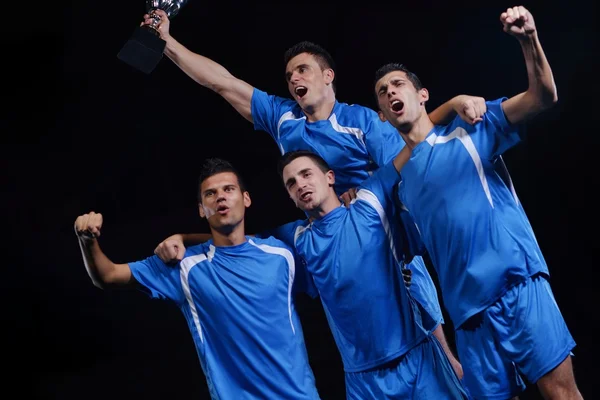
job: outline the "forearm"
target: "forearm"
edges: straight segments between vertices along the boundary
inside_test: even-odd
[[[454,109],[453,102],[455,101],[456,97],[441,105],[431,112],[428,115],[433,124],[438,125],[443,125],[449,122],[457,115]]]
[[[400,173],[401,170],[405,164],[409,161],[411,153],[411,148],[410,150],[409,146],[404,146],[402,149],[393,161],[395,169]]]
[[[558,100],[557,91],[551,68],[540,43],[537,33],[537,31],[525,39],[521,39],[520,42],[525,60],[528,77],[528,94],[532,95],[541,108],[546,108],[554,104]]]
[[[86,239],[79,237],[79,243],[85,267],[94,285],[100,288],[104,288],[109,284],[127,283],[131,281],[131,274],[127,265],[123,264],[119,265],[114,263],[104,254],[99,245],[97,239]]]
[[[202,86],[206,87],[218,93],[223,90],[224,82],[234,78],[223,66],[213,61],[208,58],[195,53],[188,49],[170,35],[166,40],[165,54],[184,72]]]
[[[180,234],[181,238],[181,240],[186,246],[195,245],[199,244],[204,243],[212,239],[212,235],[211,234],[203,233],[190,233],[186,234]]]

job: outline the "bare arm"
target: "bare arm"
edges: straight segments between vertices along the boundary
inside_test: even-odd
[[[97,237],[99,237],[102,224],[102,215],[92,212],[78,217],[75,223],[75,230],[79,240],[79,243],[85,267],[94,285],[100,288],[104,288],[109,285],[120,285],[131,284],[135,282],[128,264],[115,264],[103,253],[98,242]]]
[[[458,114],[466,123],[473,124],[482,120],[482,116],[486,111],[485,99],[481,97],[465,95],[458,95],[444,103],[428,114],[431,121],[436,125],[443,125],[448,123]]]
[[[206,87],[214,91],[220,95],[238,111],[248,121],[253,122],[251,111],[251,101],[254,88],[244,81],[237,78],[221,65],[201,55],[194,53],[181,44],[169,34],[169,21],[167,16],[161,9],[155,12],[161,17],[161,21],[158,27],[162,39],[166,41],[165,54],[184,72],[202,86]],[[146,14],[144,23],[148,25],[151,21]]]
[[[394,159],[393,161],[395,169],[400,173],[401,170],[404,166],[409,160],[411,155],[411,150],[408,146],[404,146],[402,149]]]
[[[500,19],[504,26],[504,31],[514,36],[519,40],[525,59],[528,77],[528,90],[502,102],[503,110],[509,122],[516,124],[524,122],[540,112],[554,105],[558,100],[557,91],[552,72],[539,40],[532,15],[523,7],[512,7],[502,14]]]

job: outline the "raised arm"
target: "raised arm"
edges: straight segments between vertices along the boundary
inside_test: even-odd
[[[528,77],[528,90],[502,102],[503,110],[508,121],[514,124],[524,122],[540,112],[554,105],[558,100],[557,91],[552,72],[539,40],[534,20],[530,12],[522,6],[508,8],[500,17],[504,31],[514,36],[519,40],[525,60]]]
[[[75,231],[78,237],[84,263],[87,271],[94,285],[100,288],[104,288],[109,285],[120,285],[131,284],[135,282],[128,264],[115,264],[105,255],[101,249],[97,239],[100,235],[103,221],[102,214],[91,212],[80,216],[75,220]]]
[[[160,16],[161,22],[157,25],[162,39],[166,41],[165,54],[184,72],[202,86],[206,87],[214,91],[220,95],[228,102],[245,118],[249,121],[253,122],[251,111],[251,101],[254,88],[246,82],[239,79],[232,75],[229,71],[219,64],[205,57],[195,53],[189,50],[172,37],[169,33],[169,28],[170,22],[165,12],[157,9],[156,14]],[[146,13],[143,24],[149,25],[152,21]]]

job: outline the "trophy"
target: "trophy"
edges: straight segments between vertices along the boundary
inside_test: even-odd
[[[160,22],[160,17],[152,12],[158,9],[163,10],[171,20],[187,2],[187,0],[146,0],[146,10],[152,20],[151,25],[143,25],[138,27],[120,51],[116,57],[133,67],[147,74],[152,72],[162,57],[166,43],[160,36],[157,27]]]

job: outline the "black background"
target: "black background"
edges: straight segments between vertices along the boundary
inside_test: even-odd
[[[196,178],[204,157],[226,157],[242,171],[254,202],[247,214],[247,232],[256,232],[301,216],[286,195],[276,173],[277,147],[265,132],[257,132],[218,95],[194,83],[166,57],[149,77],[120,62],[115,56],[145,13],[143,0],[109,3],[81,1],[29,9],[25,2],[9,12],[2,26],[3,66],[1,162],[2,208],[5,212],[4,334],[4,361],[19,398],[60,399],[160,399],[207,398],[205,380],[184,318],[173,305],[149,299],[137,292],[99,290],[92,285],[82,264],[72,224],[78,215],[93,210],[104,214],[102,248],[115,262],[127,262],[151,255],[155,245],[171,233],[207,231],[196,211]],[[192,0],[171,23],[171,34],[190,49],[216,60],[237,76],[263,90],[286,97],[283,51],[300,40],[312,40],[328,49],[336,61],[337,100],[374,107],[371,84],[375,69],[384,63],[398,60],[417,73],[430,92],[429,111],[457,94],[466,93],[492,99],[526,90],[527,76],[518,42],[503,32],[498,17],[511,3],[492,1],[477,3],[456,2],[326,3],[287,2],[279,4],[220,2],[216,4]],[[554,294],[577,343],[574,362],[579,385],[586,398],[594,398],[598,368],[595,363],[596,283],[592,278],[598,265],[593,190],[597,189],[595,150],[598,146],[596,123],[596,7],[591,0],[563,2],[538,1],[523,3],[533,14],[559,90],[559,104],[528,125],[528,140],[504,155],[517,190],[551,270]],[[317,301],[299,301],[306,339],[322,399],[344,399],[342,365]],[[530,388],[522,399],[538,399]]]

